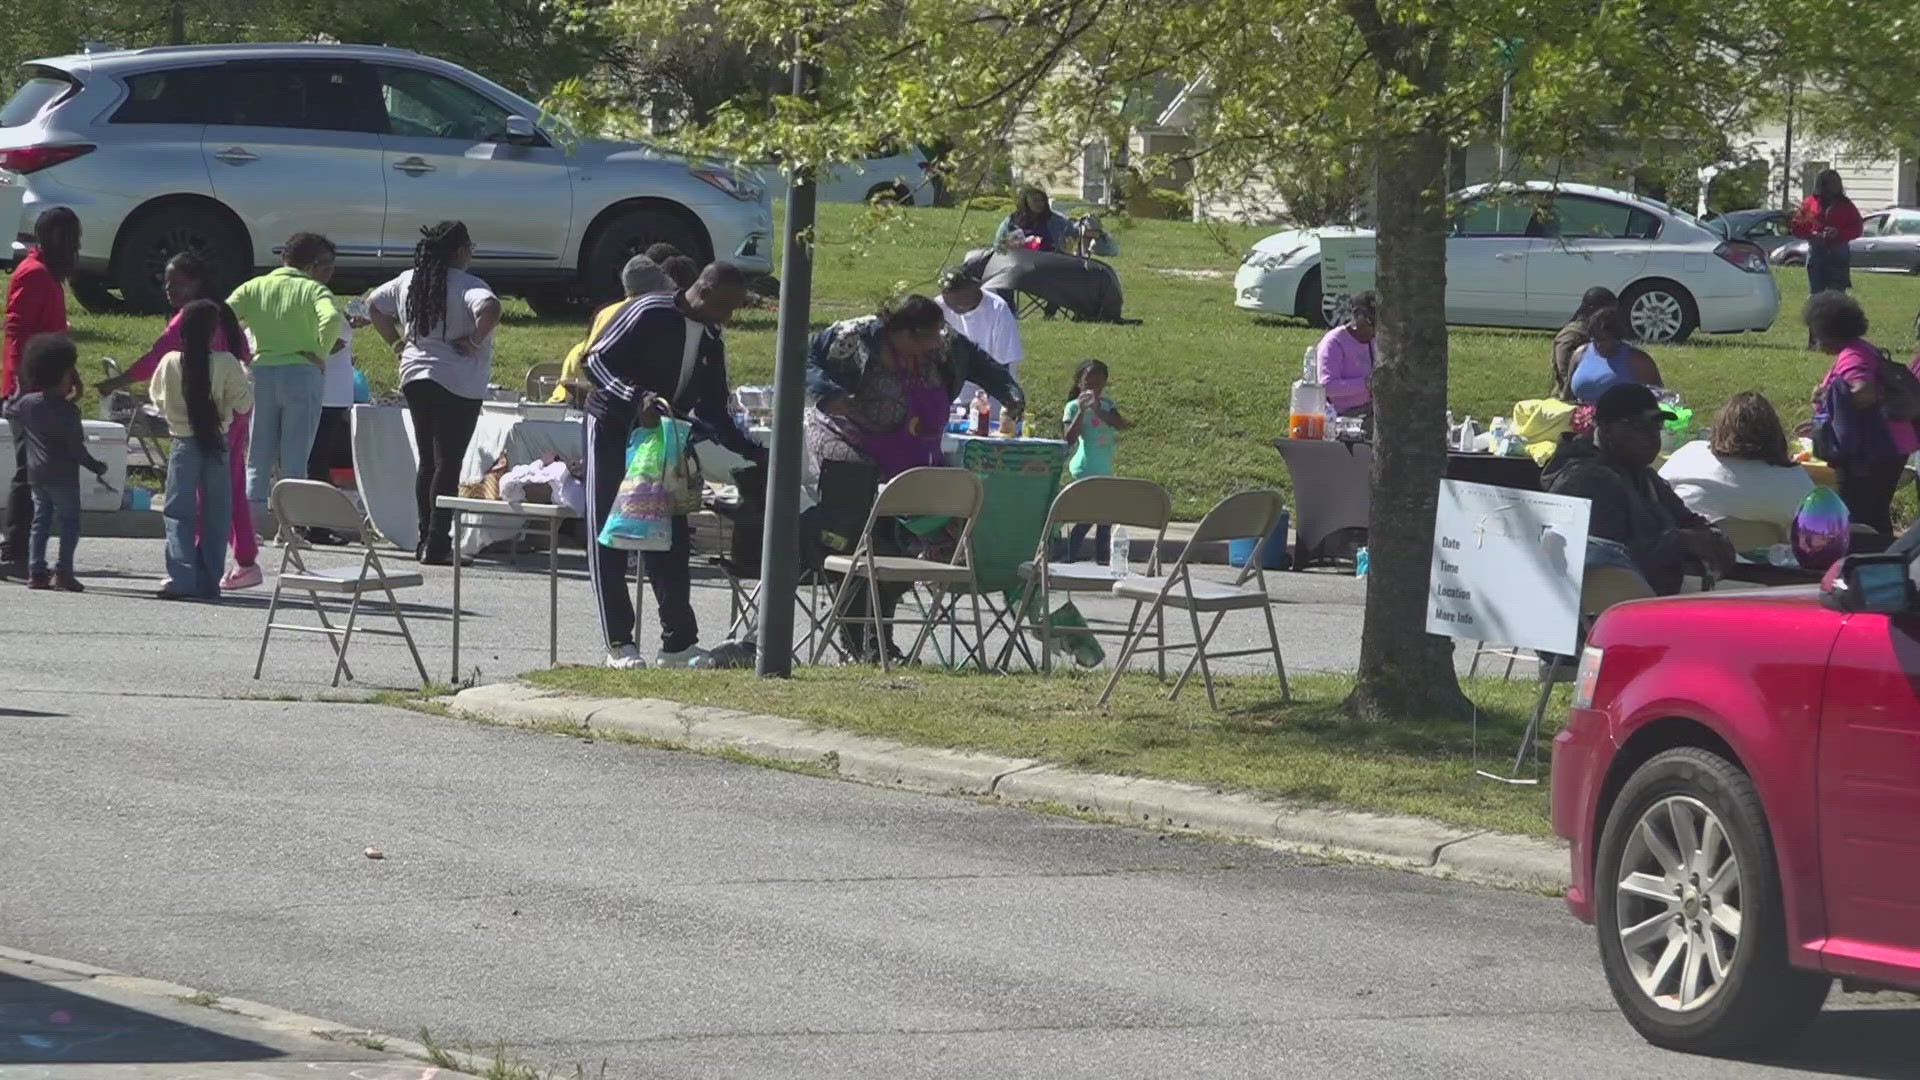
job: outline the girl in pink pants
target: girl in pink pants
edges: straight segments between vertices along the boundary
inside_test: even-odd
[[[248,364],[251,360],[248,342],[234,313],[228,309],[210,280],[211,270],[205,259],[193,252],[184,252],[171,258],[165,269],[165,294],[175,313],[153,347],[121,376],[99,384],[102,395],[150,378],[164,354],[182,349],[179,310],[194,300],[207,299],[220,304],[223,313],[211,344],[214,350],[227,352]],[[262,573],[257,563],[258,543],[246,494],[245,474],[250,414],[235,415],[227,432],[229,469],[234,492],[230,542],[235,562],[221,581],[222,591],[255,587],[262,583]]]

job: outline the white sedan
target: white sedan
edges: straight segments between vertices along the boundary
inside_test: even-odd
[[[1727,333],[1768,330],[1778,315],[1780,296],[1763,252],[1754,244],[1723,239],[1691,215],[1665,204],[1617,190],[1582,185],[1537,182],[1500,187],[1481,186],[1458,191],[1447,246],[1447,319],[1450,324],[1549,329],[1565,325],[1589,287],[1606,286],[1618,296],[1637,337],[1646,342],[1679,342],[1696,332]],[[1303,318],[1318,327],[1341,319],[1346,297],[1324,294],[1321,283],[1321,238],[1373,236],[1369,230],[1332,227],[1283,232],[1262,240],[1245,259],[1234,282],[1237,308]]]

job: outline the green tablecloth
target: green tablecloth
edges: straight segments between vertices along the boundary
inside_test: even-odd
[[[985,503],[972,535],[976,570],[983,592],[1010,592],[1019,589],[1018,566],[1033,558],[1051,504],[1058,491],[1067,456],[1067,445],[1061,440],[949,436],[946,456],[950,466],[965,468],[982,478]]]

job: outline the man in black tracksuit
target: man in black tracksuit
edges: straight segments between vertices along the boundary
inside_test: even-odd
[[[597,544],[599,532],[612,507],[625,472],[627,444],[635,425],[657,425],[660,414],[650,407],[656,400],[671,404],[675,415],[693,423],[692,438],[714,440],[755,462],[764,462],[765,452],[734,425],[728,411],[729,386],[721,327],[748,298],[744,274],[728,262],[709,264],[692,285],[680,293],[651,293],[631,299],[597,338],[583,364],[594,389],[587,398],[586,463],[588,486],[589,567],[611,668],[642,667],[635,636],[636,615],[624,584],[628,552]],[[685,516],[673,519],[671,550],[641,553],[659,612],[662,638],[658,662],[664,666],[684,666],[698,655],[698,624],[691,605],[690,532]]]

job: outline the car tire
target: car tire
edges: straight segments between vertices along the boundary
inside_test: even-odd
[[[164,289],[164,268],[167,261],[185,251],[197,251],[210,262],[218,285],[229,289],[244,280],[254,269],[246,238],[229,217],[218,210],[200,206],[160,206],[141,213],[123,227],[116,245],[112,278],[120,290],[126,311],[138,314],[160,314],[169,311]]]
[[[1315,265],[1303,276],[1297,290],[1295,310],[1296,317],[1302,318],[1313,328],[1326,329],[1337,324],[1328,320],[1337,318],[1341,298],[1335,298],[1331,305],[1323,295],[1321,267]]]
[[[111,283],[106,278],[76,275],[69,282],[69,287],[84,310],[92,314],[107,314],[121,312],[124,306],[118,297],[111,292]]]
[[[598,230],[582,265],[582,287],[587,299],[594,302],[618,300],[623,296],[621,273],[627,261],[656,243],[663,242],[671,244],[703,265],[712,259],[697,228],[671,209],[645,207],[625,211],[610,219]]]
[[[1635,771],[1624,785],[1605,821],[1596,859],[1595,906],[1601,961],[1614,998],[1631,1025],[1651,1044],[1689,1053],[1725,1053],[1789,1041],[1817,1016],[1830,990],[1830,978],[1790,968],[1779,870],[1759,793],[1745,772],[1720,755],[1695,747],[1661,752]]]
[[[590,306],[585,299],[565,290],[543,290],[524,294],[523,299],[538,319],[573,320],[582,317]]]
[[[1657,279],[1634,284],[1620,297],[1620,305],[1637,340],[1650,344],[1676,344],[1686,341],[1699,326],[1698,306],[1686,289],[1670,281]]]

